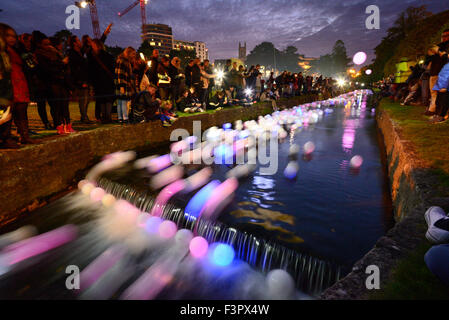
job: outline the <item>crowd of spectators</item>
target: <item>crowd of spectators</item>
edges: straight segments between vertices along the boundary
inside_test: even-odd
[[[449,66],[448,62],[449,36],[449,28],[441,34],[441,42],[428,49],[426,57],[418,64],[410,67],[411,74],[404,83],[395,83],[393,75],[389,76],[378,83],[383,96],[387,96],[396,101],[400,101],[402,105],[420,105],[426,108],[423,113],[431,118],[428,120],[433,123],[441,123],[446,122],[449,116],[447,112],[449,108]]]
[[[189,113],[202,112],[213,109],[217,110],[235,105],[248,106],[260,101],[270,101],[275,111],[279,99],[313,93],[322,93],[325,98],[333,95],[335,82],[332,78],[314,77],[285,71],[275,78],[273,74],[267,79],[263,79],[259,64],[248,69],[229,60],[221,71],[213,67],[207,59],[203,63],[197,58],[190,60],[183,69],[179,57],[160,56],[158,50],[153,50],[151,57],[147,57],[128,46],[116,59],[107,51],[104,44],[111,30],[111,24],[107,27],[100,39],[91,39],[87,34],[80,39],[75,35],[70,35],[65,42],[56,37],[48,37],[41,32],[35,31],[18,36],[13,28],[0,22],[0,148],[20,148],[11,133],[11,125],[14,120],[22,145],[40,143],[40,140],[30,138],[27,109],[30,102],[35,102],[39,116],[46,130],[56,130],[59,136],[74,133],[69,105],[70,101],[76,101],[79,107],[80,121],[84,124],[113,122],[111,115],[116,105],[117,122],[125,124],[159,120],[163,126],[170,126],[177,118],[179,112]],[[95,119],[89,119],[88,114],[89,101],[95,99]],[[47,112],[47,104],[50,108],[51,124]]]

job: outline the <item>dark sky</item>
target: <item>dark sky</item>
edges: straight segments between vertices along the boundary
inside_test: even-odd
[[[449,1],[443,0],[317,0],[313,1],[305,0],[150,0],[147,9],[147,21],[168,24],[172,27],[175,39],[192,41],[196,40],[204,41],[209,49],[211,59],[236,57],[238,53],[238,41],[247,42],[248,53],[258,44],[263,41],[273,42],[277,48],[283,49],[288,45],[295,45],[301,53],[315,57],[330,52],[335,40],[342,39],[346,44],[349,56],[358,51],[366,51],[372,59],[372,50],[380,41],[399,13],[411,6],[427,5],[428,9],[434,13],[449,9]],[[49,35],[60,29],[65,29],[65,7],[75,2],[71,0],[2,0],[0,16],[0,21],[8,23],[15,28],[18,33],[29,32],[38,29]],[[116,15],[135,0],[96,0],[99,13],[100,26],[102,31],[110,21],[115,23],[106,44],[113,45],[138,47],[140,43],[140,32],[141,22],[139,5],[121,19]],[[380,30],[369,30],[365,29],[366,7],[372,4],[379,6],[381,17]],[[92,34],[89,9],[82,9],[80,30],[74,30],[75,34],[81,35],[87,33]]]

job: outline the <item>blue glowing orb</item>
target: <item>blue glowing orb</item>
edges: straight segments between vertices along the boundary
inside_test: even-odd
[[[234,259],[235,255],[234,249],[230,246],[230,245],[221,243],[216,245],[213,249],[211,257],[211,262],[216,265],[224,267],[230,265]]]

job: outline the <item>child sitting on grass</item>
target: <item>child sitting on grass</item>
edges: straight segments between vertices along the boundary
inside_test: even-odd
[[[184,97],[185,95],[186,107],[182,110],[186,113],[205,112],[204,111],[201,107],[202,107],[202,105],[197,95],[194,90],[191,89],[190,93],[187,94],[187,97],[185,92],[183,95]]]
[[[161,104],[160,110],[158,112],[158,116],[161,121],[162,121],[162,125],[165,127],[171,126],[171,124],[177,120],[176,114],[172,112],[173,107],[172,102],[168,100],[164,100]]]

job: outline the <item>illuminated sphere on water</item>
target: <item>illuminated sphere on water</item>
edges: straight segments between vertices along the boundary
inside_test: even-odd
[[[270,271],[267,275],[266,282],[268,289],[269,299],[277,299],[281,300],[286,299],[290,299],[294,298],[295,288],[294,282],[292,278],[286,271],[279,269]]]
[[[106,193],[104,189],[97,187],[93,189],[90,194],[90,199],[94,202],[100,202]]]
[[[290,161],[284,171],[284,176],[289,179],[295,179],[299,170],[299,165],[294,161]]]
[[[81,190],[84,185],[88,183],[89,183],[89,181],[85,179],[84,180],[80,180],[78,184],[78,189]]]
[[[225,266],[229,266],[232,262],[234,260],[235,254],[234,250],[230,245],[222,243],[218,243],[220,244],[216,244],[212,250],[211,261],[216,265],[224,267]]]
[[[315,146],[313,142],[309,141],[307,142],[306,142],[303,148],[305,154],[310,154],[315,150]]]
[[[355,169],[360,168],[363,162],[363,158],[361,156],[357,155],[353,157],[352,157],[350,161],[350,166]]]
[[[81,190],[84,195],[89,195],[91,192],[95,187],[92,183],[88,182],[84,184]]]
[[[206,239],[200,236],[197,236],[190,241],[189,249],[192,256],[196,258],[200,258],[205,256],[208,250],[208,243]]]
[[[159,225],[158,232],[161,237],[165,239],[167,239],[171,238],[175,235],[177,231],[177,227],[175,223],[171,221],[167,220],[165,220]]]
[[[363,64],[366,61],[367,57],[366,53],[364,52],[358,52],[354,55],[353,60],[354,64],[359,65]]]
[[[371,69],[367,69],[365,72],[366,75],[371,75],[372,74],[372,70]]]
[[[145,230],[149,233],[157,233],[160,225],[161,224],[163,220],[159,217],[157,217],[153,216],[146,221],[145,226]]]
[[[116,199],[112,194],[107,194],[103,196],[102,200],[101,200],[103,205],[106,207],[110,207],[115,203]]]
[[[179,244],[185,244],[188,246],[192,239],[193,239],[193,232],[187,229],[182,229],[178,231],[177,232],[175,236],[175,241]]]

